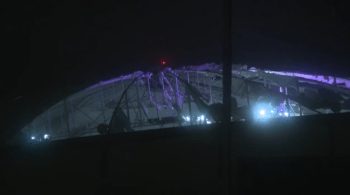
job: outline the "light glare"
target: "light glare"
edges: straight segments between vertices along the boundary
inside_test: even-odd
[[[265,110],[260,110],[260,115],[265,115]]]
[[[33,140],[36,138],[33,136],[30,138]]]
[[[290,115],[286,112],[283,114],[286,116]]]

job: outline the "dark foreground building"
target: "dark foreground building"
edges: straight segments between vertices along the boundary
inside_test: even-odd
[[[95,136],[54,141],[39,144],[25,145],[1,149],[1,175],[2,179],[1,189],[8,194],[134,194],[220,194],[219,180],[220,160],[218,152],[218,124],[189,126],[102,136]],[[350,114],[340,114],[320,115],[274,119],[265,123],[235,122],[231,123],[231,156],[232,162],[231,187],[240,194],[311,194],[322,193],[341,194],[349,191],[350,172],[349,168],[350,158],[350,146],[349,141],[350,133],[348,129]]]

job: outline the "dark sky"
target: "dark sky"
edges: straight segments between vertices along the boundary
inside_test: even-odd
[[[161,1],[151,0],[147,1],[141,0],[112,1],[107,3],[80,1],[37,0],[27,2],[13,1],[0,5],[2,14],[1,41],[2,50],[1,63],[1,74],[2,104],[5,110],[10,109],[17,114],[5,116],[23,121],[23,117],[28,120],[28,115],[34,115],[57,101],[70,94],[96,83],[101,80],[105,80],[138,70],[145,70],[160,63],[164,59],[172,66],[197,65],[210,62],[222,63],[222,2],[217,0],[185,1],[175,0]],[[295,70],[350,77],[349,64],[350,60],[349,35],[350,31],[349,8],[345,0],[331,0],[323,1],[299,0],[271,1],[246,0],[233,2],[233,30],[234,44],[233,63],[245,64],[259,68],[267,68],[279,70]],[[18,96],[23,96],[20,100],[9,102]]]

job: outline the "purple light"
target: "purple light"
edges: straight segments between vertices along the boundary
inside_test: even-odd
[[[334,83],[334,77],[328,76],[328,79],[327,76],[319,76],[306,74],[298,73],[287,72],[275,71],[270,71],[268,70],[264,72],[266,73],[275,74],[279,75],[286,76],[298,77],[303,78],[320,82],[330,84],[330,85]],[[350,81],[342,78],[338,78],[337,76],[336,81],[336,83],[339,84],[345,83],[346,87],[349,88],[350,88]]]
[[[332,85],[334,82],[334,77],[328,76],[322,76],[312,75],[300,73],[290,72],[274,71],[266,70],[265,73],[274,74],[284,76],[297,77]],[[101,81],[101,82],[91,86],[80,92],[87,91],[102,86],[114,83],[120,81],[128,79],[132,79],[138,76],[143,75],[142,77],[148,77],[152,76],[152,73],[145,73],[141,71],[137,71],[131,74],[122,76],[105,81]],[[180,69],[172,71],[175,72],[180,72],[185,70],[196,71],[202,71],[206,70],[217,71],[222,71],[222,65],[217,65],[214,63],[207,63],[207,64],[196,66],[189,66],[183,67]],[[257,71],[258,69],[252,67],[248,70],[241,69],[244,66],[238,66],[233,65],[233,74],[243,73],[249,76],[248,72],[252,73]],[[345,79],[341,78],[336,78],[336,84],[345,84],[346,88],[350,89],[350,80]],[[172,87],[169,84],[167,80],[166,81],[171,91],[173,91]],[[169,68],[165,71],[170,71],[171,69]],[[283,92],[283,90],[280,89],[280,92]]]
[[[248,69],[246,65],[232,65],[232,74],[240,78],[264,77],[265,80],[269,80],[268,78],[270,75],[271,80],[276,80],[274,84],[277,84],[284,87],[279,89],[282,92],[287,90],[286,86],[296,81],[296,78],[301,78],[300,82],[305,82],[314,84],[318,84],[322,83],[334,86],[334,82],[339,85],[338,90],[344,94],[349,94],[346,89],[350,89],[350,78],[342,78],[329,76],[323,76],[306,74],[294,72],[262,70],[252,67]],[[153,95],[151,92],[150,85],[148,85],[149,100],[159,111],[165,107],[172,107],[172,103],[176,96],[172,92],[177,93],[178,105],[182,108],[185,96],[185,95],[179,91],[178,87],[173,88],[172,84],[165,76],[164,81],[164,92],[166,106],[155,102]],[[222,72],[222,65],[218,65],[214,63],[207,63],[207,64],[196,66],[185,66],[179,69],[173,70],[164,66],[161,74],[171,72],[175,75],[184,74],[182,79],[190,73],[199,71],[203,74],[207,74],[206,71],[212,71],[212,74],[220,76]],[[151,78],[152,73],[137,71],[133,73],[108,80],[102,81],[83,90],[71,95],[68,99],[74,99],[81,96],[91,95],[87,91],[118,82],[126,80],[130,81],[142,75],[142,78]],[[279,116],[285,115],[292,108],[286,107],[283,103],[275,110]],[[31,136],[30,139],[40,139],[34,136]],[[166,65],[166,61],[161,61],[162,65]],[[53,106],[61,105],[62,101]],[[125,88],[131,82],[126,82]],[[265,112],[260,112],[261,116],[265,114]],[[49,138],[49,135],[44,135],[44,137]],[[276,75],[284,76],[282,78]],[[146,87],[147,86],[143,83],[141,84]],[[259,73],[267,73],[263,74],[259,75]],[[144,105],[142,109],[146,109]],[[277,112],[280,108],[280,113]],[[181,85],[181,82],[177,82]],[[269,110],[265,111],[269,113]],[[172,76],[169,76],[170,79]],[[147,113],[147,110],[144,112]]]
[[[303,78],[320,82],[329,84],[333,84],[334,82],[334,77],[328,76],[319,76],[300,73],[289,72],[275,71],[266,70],[265,73],[267,73],[285,76],[289,76]],[[214,63],[210,63],[206,64],[197,66],[188,66],[181,68],[184,69],[195,71],[212,70],[217,70],[222,71],[222,65],[217,65]],[[122,76],[105,81],[101,81],[100,84],[102,86],[110,84],[119,81],[127,79],[131,79],[138,75],[145,74],[141,71],[136,71],[135,73],[123,76]],[[350,89],[350,80],[345,79],[337,77],[336,82],[337,84],[341,84],[344,83],[346,87]],[[89,87],[83,91],[93,89],[99,87],[99,83]],[[251,68],[250,72],[255,72],[256,70],[255,68]],[[144,77],[150,76],[148,72]],[[240,71],[244,71],[246,70],[242,70]]]
[[[118,77],[119,78],[114,78],[106,81],[102,81],[99,83],[89,87],[84,90],[82,91],[84,91],[96,88],[100,86],[102,86],[114,83],[115,82],[128,79],[132,79],[143,74],[145,74],[141,71],[137,71],[132,74],[127,75]],[[148,73],[141,77],[146,77],[150,76],[151,75],[148,75],[152,73]]]

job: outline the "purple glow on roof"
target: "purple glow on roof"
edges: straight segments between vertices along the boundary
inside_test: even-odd
[[[209,74],[220,77],[223,66],[212,63],[196,66],[185,66],[179,69],[165,68],[159,73],[164,76],[164,98],[158,98],[161,94],[160,90],[151,91],[150,84],[146,80],[152,78],[152,73],[148,72],[137,71],[133,73],[108,80],[100,82],[72,95],[66,98],[70,101],[86,96],[97,94],[100,86],[105,86],[112,87],[112,83],[118,84],[118,88],[113,88],[114,94],[114,98],[117,99],[116,90],[122,95],[121,85],[123,80],[124,88],[127,88],[135,78],[145,78],[140,80],[141,86],[148,90],[149,100],[158,110],[168,107],[172,108],[170,101],[173,102],[176,98],[179,107],[182,108],[186,97],[184,92],[182,94],[177,85],[173,86],[172,87],[171,78],[175,75],[183,74],[178,79],[174,79],[182,89],[184,86],[181,80],[186,83],[189,81],[191,74],[191,79],[196,79],[193,73],[208,74],[208,71],[213,71]],[[334,76],[336,77],[336,84],[338,85],[335,91],[344,96],[349,98],[350,78],[340,78],[335,75],[332,76],[323,76],[307,74],[295,72],[264,70],[260,70],[254,67],[248,69],[246,65],[232,65],[232,75],[242,79],[254,78],[254,82],[262,82],[267,80],[273,84],[279,86],[293,86],[299,78],[299,81],[305,83],[319,85],[320,83],[328,85],[327,88],[334,87]],[[57,114],[63,115],[62,107],[66,103],[62,100],[51,107],[50,109],[57,108]],[[220,94],[216,92],[216,96],[213,95],[217,102],[222,102],[216,97]],[[142,108],[147,115],[147,113],[145,106],[149,104],[143,104]],[[92,101],[92,97],[90,97],[83,101]],[[220,84],[214,86],[220,90]],[[172,75],[166,74],[170,72],[172,73]],[[105,97],[109,98],[108,93]],[[166,105],[161,102],[165,101]],[[304,86],[308,87],[308,85],[302,85]],[[255,79],[256,76],[259,79]],[[94,91],[88,91],[94,89]]]
[[[312,75],[300,73],[291,72],[275,71],[265,70],[264,73],[274,74],[278,75],[285,76],[297,77],[320,82],[332,85],[334,81],[334,77],[330,76],[324,76]],[[131,74],[122,76],[105,81],[101,81],[100,83],[96,84],[85,89],[84,91],[96,88],[102,86],[114,83],[123,80],[136,78],[138,76],[147,77],[151,77],[153,73],[145,73],[141,71],[137,71]],[[185,66],[179,69],[172,71],[172,72],[195,71],[202,71],[206,70],[217,71],[222,71],[222,65],[218,65],[214,63],[207,63],[207,64],[196,66]],[[249,70],[245,70],[246,66],[237,65],[233,65],[233,74],[239,74],[246,77],[253,76],[250,74],[257,74],[257,68],[253,67],[252,66]],[[336,84],[345,84],[346,88],[350,89],[350,80],[336,77]],[[167,83],[171,91],[173,91],[172,86]],[[167,71],[171,71],[170,67],[165,70]],[[164,80],[168,83],[170,81]]]
[[[334,83],[334,77],[328,76],[324,76],[312,75],[300,73],[287,72],[275,71],[270,71],[268,70],[264,72],[266,73],[275,74],[279,75],[286,76],[298,77],[312,80],[324,83],[330,84],[330,85]],[[346,84],[344,85],[348,88],[350,88],[350,81],[346,79],[336,77],[336,83],[339,84]]]
[[[207,63],[207,64],[196,66],[188,66],[181,68],[184,69],[194,71],[212,70],[222,70],[222,65],[217,65],[214,63]]]
[[[249,67],[249,71],[254,72],[258,72],[256,68],[255,67],[251,67],[250,69]]]
[[[168,86],[170,89],[170,91],[174,91],[170,83],[166,77],[164,77],[165,82]]]
[[[141,71],[138,71],[128,75],[117,77],[119,78],[114,78],[106,81],[102,81],[99,83],[89,87],[84,90],[84,91],[87,90],[93,89],[97,87],[99,87],[99,85],[103,86],[106,85],[111,84],[115,82],[127,79],[132,79],[138,76],[142,76],[140,75],[145,74]],[[151,73],[148,73],[144,75],[141,77],[146,77],[150,76]]]

